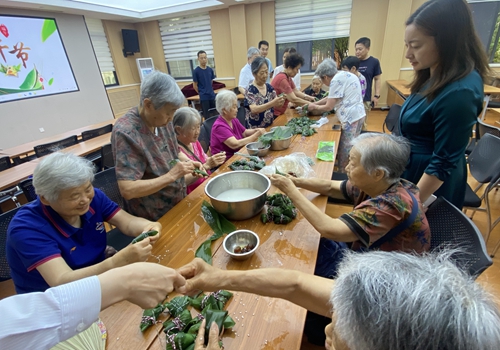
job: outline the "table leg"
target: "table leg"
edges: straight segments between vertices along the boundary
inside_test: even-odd
[[[489,101],[491,97],[491,95],[485,95],[484,100],[484,105],[483,110],[481,116],[481,121],[484,121],[485,115],[488,107]]]

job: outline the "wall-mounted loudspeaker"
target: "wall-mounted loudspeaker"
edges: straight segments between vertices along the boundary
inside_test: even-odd
[[[122,29],[122,35],[124,47],[123,52],[125,57],[129,56],[127,55],[132,55],[136,52],[140,52],[138,36],[137,30]]]

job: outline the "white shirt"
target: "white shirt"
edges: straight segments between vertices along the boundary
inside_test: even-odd
[[[268,76],[266,82],[269,83],[270,83],[270,76],[272,71],[273,73],[273,69],[271,61],[267,57],[265,58],[268,68]]]
[[[0,301],[0,349],[49,349],[58,343],[66,340],[90,327],[98,318],[101,306],[101,286],[97,275],[48,289],[44,292],[39,292],[16,295]]]
[[[238,86],[247,89],[250,83],[254,81],[254,77],[251,71],[251,67],[248,63],[240,70],[239,81]]]
[[[301,85],[300,68],[299,70],[295,77],[292,78],[293,81],[296,87],[300,92],[301,90]],[[273,78],[277,76],[277,74],[278,74],[284,71],[284,67],[285,66],[282,65],[278,66],[274,69]]]
[[[360,80],[356,75],[346,71],[339,71],[331,80],[328,98],[335,98],[340,99],[335,106],[335,113],[341,123],[348,123],[350,124],[362,118],[366,115],[363,103]]]

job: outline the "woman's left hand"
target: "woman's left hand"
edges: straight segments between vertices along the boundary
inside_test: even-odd
[[[150,238],[150,243],[153,244],[159,239],[162,228],[162,225],[158,222],[150,222],[144,227],[142,232],[157,231],[159,232],[156,235],[148,237]]]
[[[315,97],[307,95],[305,95],[305,100],[312,101],[310,102],[315,102]]]
[[[272,184],[284,193],[287,194],[291,191],[296,188],[296,187],[292,180],[287,176],[285,176],[277,174],[273,174],[269,176],[270,179]]]
[[[206,163],[204,164],[208,166],[208,170],[212,169],[220,165],[225,162],[226,158],[226,156],[225,152],[220,152],[208,158]]]
[[[307,105],[307,110],[310,111],[316,110],[319,107],[316,104],[312,103],[311,103]]]

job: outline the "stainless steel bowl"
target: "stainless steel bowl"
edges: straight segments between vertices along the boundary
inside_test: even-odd
[[[271,140],[271,145],[270,149],[274,151],[278,151],[287,149],[290,146],[293,135],[289,135],[291,136],[285,139],[275,140]],[[271,132],[266,133],[263,135],[268,136],[272,136],[274,132],[277,128],[280,128],[289,129],[289,127],[285,127],[277,126],[279,127],[275,127],[271,128]]]
[[[268,154],[270,149],[270,145],[265,146],[260,142],[251,142],[246,145],[246,148],[249,155],[255,156],[262,157]]]
[[[237,230],[227,235],[223,243],[224,250],[235,260],[245,260],[252,256],[258,248],[260,241],[258,235],[252,231],[248,230]],[[239,247],[243,247],[248,245],[249,243],[255,247],[252,250],[246,253],[234,253],[234,249],[239,246]]]
[[[252,171],[241,170],[228,172],[219,175],[208,181],[205,187],[205,192],[210,199],[211,203],[215,210],[230,220],[246,220],[256,215],[261,211],[265,204],[267,193],[271,185],[270,181],[265,175]],[[244,190],[246,189],[253,189],[259,191],[255,195],[248,198],[239,198],[235,200],[223,200],[216,198],[223,193],[230,190]]]

